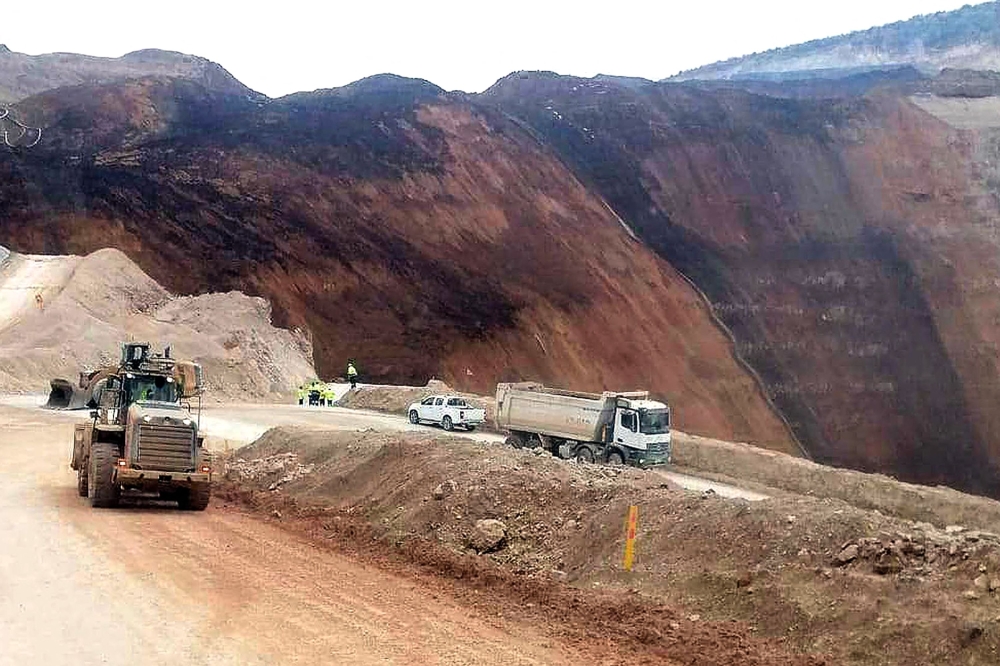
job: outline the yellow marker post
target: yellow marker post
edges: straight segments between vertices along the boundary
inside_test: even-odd
[[[637,506],[633,505],[629,507],[626,534],[626,542],[623,566],[626,571],[631,571],[633,567],[634,551],[634,544],[636,536],[637,527],[638,511]]]

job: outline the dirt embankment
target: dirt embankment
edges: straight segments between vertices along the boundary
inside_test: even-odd
[[[164,289],[119,251],[107,249],[83,257],[67,256],[14,255],[0,269],[0,392],[47,392],[51,378],[60,377],[74,381],[80,371],[116,362],[122,340],[147,340],[158,350],[169,344],[175,357],[196,360],[204,366],[209,398],[258,399],[287,393],[313,374],[310,340],[300,332],[272,327],[270,306],[264,299],[247,296],[239,292],[216,293],[193,297],[178,297]]]
[[[632,605],[627,626],[614,625],[647,651],[688,663],[728,663],[738,642],[748,663],[766,663],[757,657],[778,645],[839,664],[990,663],[999,645],[1000,537],[968,527],[942,529],[864,509],[836,499],[790,495],[755,503],[678,491],[653,472],[577,465],[524,451],[426,435],[321,432],[305,429],[274,429],[253,445],[237,452],[229,467],[230,491],[248,503],[310,532],[317,538],[338,543],[359,529],[403,557],[433,566],[450,575],[512,577],[504,590],[527,581],[542,590],[574,588],[587,599],[591,593]],[[629,504],[639,506],[638,555],[633,573],[621,571],[624,520]],[[717,637],[714,662],[691,637],[704,636],[706,627]],[[552,612],[557,593],[521,600]]]
[[[932,523],[942,528],[951,525],[971,525],[1000,534],[1000,502],[983,497],[968,494],[943,486],[932,487],[901,482],[889,476],[865,473],[821,465],[799,458],[743,444],[720,441],[674,431],[673,439],[673,463],[705,473],[720,475],[784,490],[801,495],[839,499],[858,507],[912,520]]]
[[[484,409],[486,413],[485,427],[492,428],[495,422],[495,401],[490,397],[455,391],[445,383],[438,380],[431,380],[423,387],[365,385],[348,392],[337,402],[338,406],[356,409],[363,409],[405,415],[409,405],[435,394],[449,394],[460,395],[475,407]]]

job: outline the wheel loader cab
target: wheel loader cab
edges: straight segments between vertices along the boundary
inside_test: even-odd
[[[179,399],[179,394],[176,383],[172,377],[145,375],[139,375],[128,373],[125,380],[126,404],[131,404],[135,402],[146,402],[177,403]]]

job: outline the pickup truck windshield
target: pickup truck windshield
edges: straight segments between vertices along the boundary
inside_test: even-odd
[[[640,432],[644,434],[661,434],[668,433],[670,428],[670,417],[669,410],[664,409],[658,410],[646,410],[640,411]]]

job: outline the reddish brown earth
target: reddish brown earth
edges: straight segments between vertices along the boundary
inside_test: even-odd
[[[659,84],[626,88],[609,83],[525,72],[503,80],[485,95],[527,122],[553,144],[582,180],[602,194],[643,239],[702,288],[737,339],[739,352],[762,376],[774,400],[814,456],[822,461],[991,493],[999,492],[996,403],[998,392],[996,325],[1000,300],[995,284],[997,244],[997,132],[983,121],[976,129],[959,129],[920,109],[908,94],[931,89],[960,105],[966,93],[956,72],[929,82],[886,85],[871,80],[863,93],[787,100],[729,88]],[[995,90],[977,89],[977,100],[994,99]],[[959,107],[951,121],[970,115]]]
[[[162,284],[180,293],[234,288],[272,301],[276,324],[310,329],[320,374],[336,377],[349,357],[357,358],[365,378],[420,385],[436,375],[458,389],[490,394],[496,381],[527,378],[583,389],[647,387],[673,402],[680,428],[795,451],[783,417],[812,456],[821,461],[994,494],[1000,493],[997,415],[1000,293],[997,287],[998,135],[988,118],[999,86],[991,76],[950,71],[933,80],[894,73],[800,87],[784,98],[777,83],[751,92],[729,85],[649,83],[519,72],[480,96],[449,95],[427,82],[383,75],[339,89],[262,101],[196,80],[156,78],[56,89],[22,100],[11,112],[44,132],[38,146],[5,151],[0,159],[0,235],[17,251],[84,253],[108,245],[119,247]]]
[[[121,248],[160,282],[183,293],[230,287],[270,299],[277,324],[309,328],[321,376],[337,376],[350,356],[357,359],[365,379],[421,383],[436,375],[459,387],[491,394],[496,380],[528,378],[584,389],[645,387],[670,399],[680,422],[689,429],[791,449],[790,437],[750,377],[733,361],[730,342],[711,320],[706,305],[674,269],[626,232],[606,207],[567,170],[560,160],[502,114],[447,95],[425,82],[381,77],[341,89],[276,100],[264,106],[189,81],[147,79],[123,84],[55,90],[23,101],[15,111],[46,130],[37,147],[4,154],[0,163],[0,231],[15,250],[83,252],[110,244]]]

